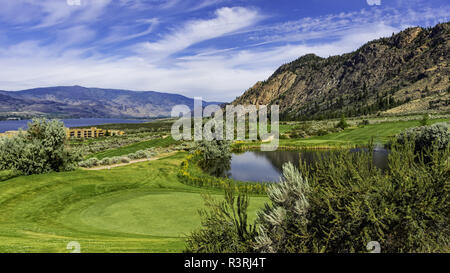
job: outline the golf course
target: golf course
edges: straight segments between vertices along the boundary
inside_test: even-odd
[[[135,161],[116,165],[76,168],[72,171],[66,171],[27,175],[17,173],[11,169],[0,171],[0,252],[35,252],[68,253],[73,250],[67,245],[72,242],[79,244],[83,253],[125,252],[154,253],[178,253],[186,250],[186,237],[201,226],[200,210],[205,209],[204,194],[211,195],[219,200],[223,200],[224,191],[220,189],[182,183],[179,174],[182,163],[188,156],[189,147],[195,143],[175,141],[168,131],[167,122],[152,122],[139,125],[149,128],[158,125],[165,130],[145,132],[144,136],[147,140],[141,140],[142,133],[134,131],[137,125],[133,124],[125,136],[84,140],[72,140],[68,146],[78,145],[91,151],[84,155],[83,160],[115,158],[129,156],[150,149],[155,155]],[[320,136],[284,138],[280,140],[280,147],[293,147],[297,149],[324,147],[328,148],[347,147],[353,145],[366,145],[372,138],[375,143],[386,143],[394,136],[407,128],[421,126],[420,116],[406,120],[389,120],[383,123],[372,119],[368,125],[358,125],[360,121],[352,121],[350,126],[340,131]],[[257,213],[270,199],[262,194],[255,194],[250,197],[249,214],[249,222],[253,222]],[[305,124],[300,122],[291,122],[280,126],[280,134],[288,134]],[[250,149],[258,147],[262,143],[256,141],[235,142],[234,148]],[[429,124],[450,122],[448,116],[429,119]],[[329,130],[334,130],[334,123],[328,123]]]
[[[197,211],[203,207],[202,194],[217,195],[218,199],[222,199],[220,191],[213,191],[189,186],[179,183],[177,177],[177,170],[185,154],[179,153],[166,158],[101,171],[79,170],[67,173],[55,173],[17,177],[0,183],[0,252],[71,252],[67,248],[67,244],[72,241],[79,242],[82,252],[182,252],[185,245],[185,236],[201,225]],[[256,210],[264,205],[265,197],[252,197],[250,205],[250,217],[254,219]]]

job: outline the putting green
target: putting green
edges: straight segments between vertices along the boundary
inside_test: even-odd
[[[81,213],[81,221],[85,224],[100,229],[117,232],[166,237],[183,237],[199,226],[200,218],[197,212],[203,205],[203,200],[200,194],[179,192],[177,193],[165,193],[151,194],[143,196],[135,196],[131,194],[119,200],[115,197],[93,204]],[[254,198],[250,209],[250,213],[254,219],[256,207],[262,205],[266,198]],[[220,196],[214,196],[218,199],[223,198]]]

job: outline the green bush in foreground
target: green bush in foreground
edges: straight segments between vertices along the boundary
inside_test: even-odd
[[[225,201],[220,202],[209,196],[204,197],[207,209],[199,211],[202,218],[202,228],[191,233],[187,240],[186,248],[186,252],[193,253],[246,253],[253,252],[253,245],[255,244],[256,230],[255,225],[249,225],[247,219],[247,210],[249,203],[249,199],[247,195],[240,194],[236,197],[232,189],[229,188],[225,190]]]
[[[63,123],[57,120],[35,119],[28,125],[27,132],[21,132],[16,136],[10,138],[6,137],[0,138],[0,170],[15,170],[20,173],[25,175],[45,173],[53,171],[64,171],[73,170],[80,158],[79,152],[69,150],[66,145],[66,135]]]

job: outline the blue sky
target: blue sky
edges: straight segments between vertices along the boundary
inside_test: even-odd
[[[126,89],[142,91],[147,90],[176,93],[192,97],[200,96],[208,100],[229,101],[240,95],[258,81],[266,79],[281,65],[311,52],[323,57],[353,51],[366,42],[381,37],[390,35],[410,26],[432,26],[439,22],[448,22],[450,15],[450,2],[442,0],[275,0],[11,0],[0,0],[0,90],[17,90],[36,87],[62,85],[81,85],[91,87]]]

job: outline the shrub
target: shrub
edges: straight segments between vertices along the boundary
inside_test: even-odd
[[[268,193],[269,198],[272,202],[272,205],[266,204],[265,208],[258,213],[258,221],[260,225],[259,235],[256,239],[257,243],[254,248],[259,252],[274,253],[281,253],[302,250],[297,248],[296,241],[292,238],[301,231],[304,231],[308,222],[307,215],[309,207],[309,203],[306,196],[309,194],[310,188],[307,180],[303,178],[295,167],[289,162],[283,166],[283,178],[280,182],[269,186]],[[302,252],[308,250],[305,248]]]
[[[111,164],[117,164],[121,163],[121,158],[118,156],[110,158],[111,162]]]
[[[317,131],[317,136],[324,136],[328,134],[328,131],[323,129],[321,129]]]
[[[194,253],[246,253],[253,252],[253,246],[255,242],[256,232],[255,226],[248,224],[248,218],[247,211],[249,203],[249,197],[245,194],[238,194],[236,198],[232,188],[227,188],[225,192],[225,201],[220,202],[215,200],[209,196],[204,196],[206,208],[199,212],[202,219],[202,227],[189,235],[186,242],[186,248],[185,252]]]
[[[363,126],[370,125],[370,121],[366,119],[362,120],[359,124],[361,126]]]
[[[123,163],[130,163],[130,159],[128,157],[124,156],[125,157],[120,157],[120,162]]]
[[[77,163],[81,158],[79,153],[66,147],[66,135],[63,123],[56,120],[34,119],[28,126],[28,130],[17,135],[11,138],[0,138],[0,169],[11,169],[26,175],[44,173],[55,171],[64,171],[73,170]]]
[[[429,116],[428,114],[424,114],[421,120],[420,121],[421,126],[427,126],[429,122]]]
[[[409,129],[399,134],[396,138],[396,142],[400,144],[404,144],[413,141],[414,143],[416,153],[417,152],[424,152],[428,149],[435,149],[442,150],[449,146],[450,140],[450,134],[448,130],[448,125],[445,123],[440,123],[429,126],[423,126]]]
[[[349,127],[349,125],[346,120],[344,115],[343,114],[340,120],[336,125],[336,128],[339,128],[344,129],[348,127]]]
[[[136,160],[139,159],[137,155],[135,154],[137,153],[131,153],[126,156],[132,160]]]
[[[135,153],[136,157],[136,159],[150,158],[148,157],[150,157],[150,153],[147,151],[142,150],[138,151]]]
[[[101,160],[99,164],[103,166],[106,166],[111,165],[111,161],[110,158],[105,158]]]
[[[213,159],[226,158],[231,157],[231,141],[225,140],[216,140],[208,141],[204,140],[197,143],[196,151],[201,155],[202,159],[202,161],[215,160]]]
[[[100,165],[104,165],[96,158],[90,158],[86,160],[79,163],[79,165],[80,167],[89,168],[95,167]]]

